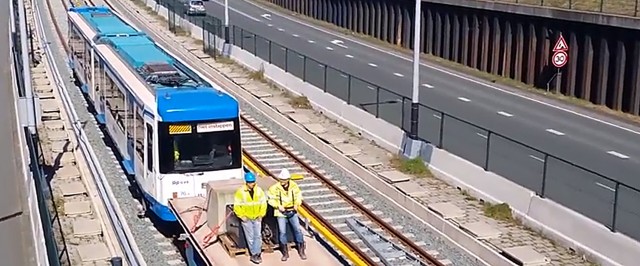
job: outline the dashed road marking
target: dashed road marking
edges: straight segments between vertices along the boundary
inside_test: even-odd
[[[546,129],[547,132],[560,136],[566,135],[565,134],[565,133],[552,129]]]
[[[268,27],[272,27],[274,25],[272,24],[267,24]]]
[[[394,73],[394,75],[400,77],[404,77],[404,75],[399,73]]]
[[[347,54],[347,55],[344,56],[348,58],[352,58],[355,56],[351,55]]]
[[[335,50],[331,47],[326,47],[327,50]]]
[[[611,191],[615,191],[615,189],[601,183],[598,182],[594,183],[598,186]]]
[[[441,119],[441,116],[434,114],[433,113],[433,117],[435,117],[437,119]]]
[[[615,151],[608,151],[607,153],[611,155],[615,156],[622,159],[627,159],[630,157],[628,156],[623,154]]]
[[[347,46],[343,45],[344,42],[340,40],[332,40],[331,43],[338,46],[347,49],[345,48],[349,48]]]
[[[484,135],[480,133],[477,133],[475,134],[483,138],[487,139],[489,137],[486,135]]]
[[[308,40],[309,43],[314,43],[316,42],[312,40]]]
[[[462,97],[458,97],[457,99],[464,102],[470,102],[471,100],[467,98]]]
[[[544,159],[538,157],[533,155],[529,155],[529,157],[535,160],[542,162],[544,162]]]
[[[430,89],[434,88],[435,87],[429,84],[425,84],[427,83],[421,85],[423,86]]]
[[[368,63],[369,66],[373,67],[377,67],[377,65],[373,63]]]
[[[297,38],[298,37],[300,36],[296,34],[292,34],[292,36]]]
[[[509,113],[503,111],[499,111],[498,114],[506,117],[512,117],[513,115]]]
[[[281,28],[278,28],[278,32],[279,31],[283,32],[285,30]]]

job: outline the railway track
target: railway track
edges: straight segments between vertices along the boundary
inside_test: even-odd
[[[393,225],[393,219],[378,211],[372,210],[373,203],[366,199],[360,198],[336,181],[319,170],[308,161],[300,154],[285,144],[254,119],[244,112],[242,116],[241,129],[244,153],[264,171],[274,176],[283,168],[287,168],[293,174],[299,174],[303,176],[302,180],[296,181],[302,190],[305,203],[313,212],[321,217],[325,224],[330,224],[341,235],[375,263],[382,265],[382,261],[390,263],[386,265],[447,265],[443,262],[446,258],[440,257],[437,251],[426,251],[423,246],[424,244],[401,232],[402,227]],[[349,220],[358,222],[389,241],[405,248],[403,249],[395,249],[393,253],[385,252],[388,250],[373,251],[357,231],[362,228],[350,224]],[[385,243],[385,240],[378,239],[375,244]],[[417,255],[418,259],[413,255]]]

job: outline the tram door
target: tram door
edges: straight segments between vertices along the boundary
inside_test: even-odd
[[[154,170],[154,145],[153,132],[154,134],[153,128],[150,123],[145,123],[145,132],[146,136],[145,141],[145,165],[146,165],[144,173],[144,181],[147,185],[149,191],[155,194],[156,190],[156,186]]]

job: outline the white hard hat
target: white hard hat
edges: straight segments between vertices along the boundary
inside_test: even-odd
[[[283,168],[277,178],[281,180],[288,180],[292,177],[291,176],[289,172],[286,168]]]

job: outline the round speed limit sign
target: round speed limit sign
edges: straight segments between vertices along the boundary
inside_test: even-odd
[[[558,51],[554,53],[552,58],[552,62],[555,67],[560,68],[567,64],[568,59],[568,55],[566,52],[562,51]]]

